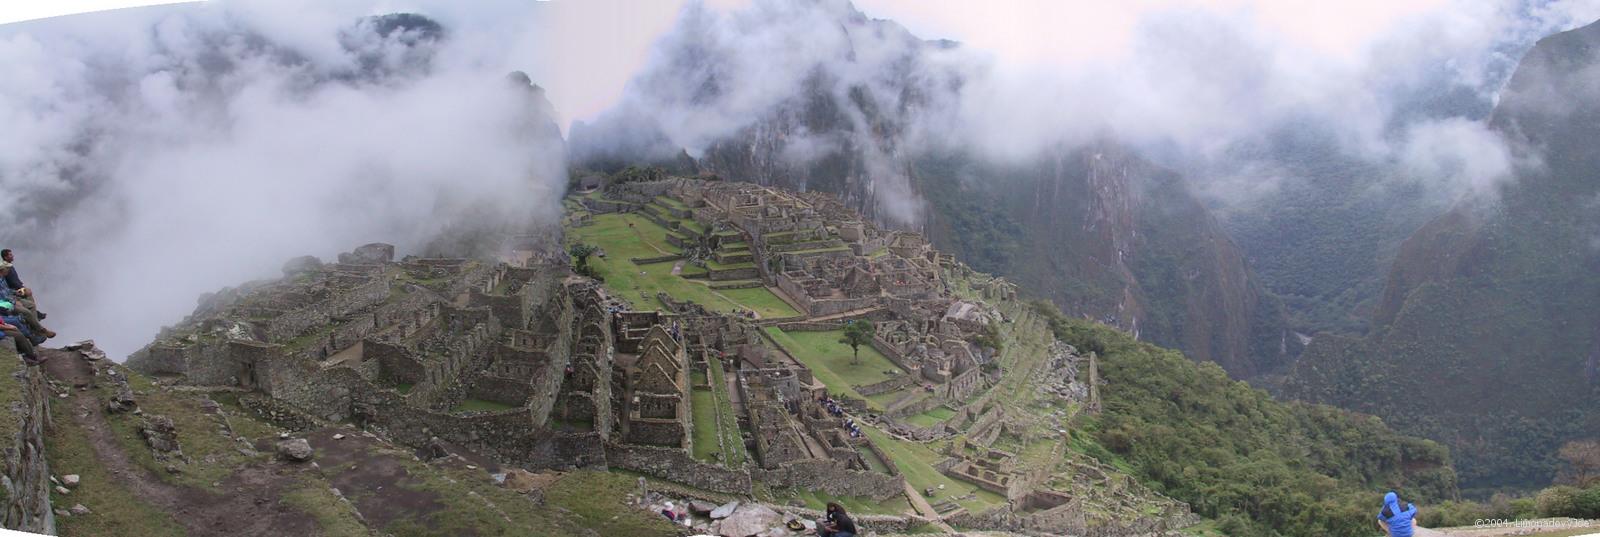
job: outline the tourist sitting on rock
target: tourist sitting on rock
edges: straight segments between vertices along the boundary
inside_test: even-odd
[[[18,300],[10,289],[0,286],[0,316],[11,316],[15,318],[14,324],[21,326],[27,329],[32,341],[36,344],[41,343],[46,339],[55,337],[56,333],[42,326],[37,315],[32,309],[28,308]]]
[[[854,537],[857,533],[857,528],[845,510],[839,503],[829,502],[826,506],[826,517],[819,526],[818,531],[819,537]]]
[[[12,249],[0,249],[0,259],[5,267],[3,278],[5,287],[13,291],[15,295],[21,298],[21,301],[28,309],[38,311],[32,290],[23,283],[15,267],[14,255]],[[39,311],[38,315],[40,319],[45,319],[48,315]]]
[[[34,346],[28,334],[24,333],[21,327],[13,323],[14,317],[0,316],[0,337],[11,339],[23,361],[28,366],[36,366],[41,364],[46,360],[36,354]]]
[[[1414,533],[1417,510],[1415,504],[1407,504],[1407,508],[1402,511],[1397,493],[1390,491],[1385,495],[1383,508],[1377,517],[1379,527],[1390,537],[1412,537]]]

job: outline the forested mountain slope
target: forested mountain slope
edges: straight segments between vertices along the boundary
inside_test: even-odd
[[[1600,25],[1592,25],[1544,38],[1524,57],[1491,117],[1490,126],[1516,149],[1519,159],[1513,174],[1493,197],[1468,200],[1423,227],[1403,243],[1373,317],[1374,331],[1368,338],[1318,337],[1295,370],[1290,395],[1372,412],[1405,429],[1447,442],[1455,451],[1465,485],[1478,489],[1542,486],[1555,475],[1555,451],[1560,442],[1596,430],[1595,389],[1599,369],[1600,280],[1594,276],[1600,265],[1600,159],[1592,144],[1600,131]]]

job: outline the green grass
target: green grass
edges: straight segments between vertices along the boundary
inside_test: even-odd
[[[411,384],[405,383],[400,383],[395,385],[396,391],[403,395],[409,393],[415,385]]]
[[[302,479],[298,487],[288,491],[283,496],[283,502],[308,514],[316,520],[323,536],[330,537],[353,537],[366,536],[371,534],[358,518],[359,514],[354,511],[349,504],[335,496],[327,483],[321,480]]]
[[[569,230],[576,240],[602,247],[608,256],[604,259],[591,258],[590,262],[610,260],[614,261],[637,257],[646,258],[676,253],[678,249],[665,242],[668,231],[650,220],[635,214],[614,213],[597,215],[592,219],[592,225]]]
[[[890,469],[888,462],[877,456],[876,453],[870,450],[863,449],[859,451],[862,458],[867,464],[870,470],[879,473],[890,474]]]
[[[56,496],[54,503],[59,508],[66,508],[78,503],[90,507],[94,512],[91,516],[57,518],[59,534],[70,536],[112,536],[129,535],[152,536],[183,536],[185,531],[170,515],[117,485],[114,479],[93,449],[86,441],[87,433],[74,419],[63,414],[56,416],[53,429],[48,430],[45,453],[54,475],[77,474],[81,476],[80,485],[67,497]]]
[[[716,405],[722,409],[721,419],[717,429],[729,451],[724,454],[725,464],[736,467],[741,466],[747,461],[748,457],[733,408],[727,393],[727,385],[725,373],[720,360],[710,360],[708,363],[711,376],[712,393],[715,398]]]
[[[800,312],[765,287],[759,288],[731,289],[716,291],[716,292],[755,311],[764,318],[783,318],[801,316]]]
[[[239,453],[240,443],[218,433],[219,424],[215,415],[207,414],[200,409],[201,394],[172,392],[157,388],[145,376],[124,369],[132,388],[146,395],[138,396],[139,406],[146,415],[162,415],[171,419],[177,431],[180,447],[190,463],[178,463],[183,471],[176,475],[163,470],[168,463],[157,460],[138,434],[143,418],[129,414],[115,414],[106,416],[120,445],[136,463],[148,469],[164,481],[209,490],[244,464],[268,459],[271,455],[265,452],[252,457]],[[252,440],[276,434],[277,428],[251,417],[236,406],[236,399],[219,397],[217,401],[226,412],[226,420],[235,435]]]
[[[570,533],[569,535],[601,535],[609,537],[641,537],[667,535],[678,535],[682,528],[672,524],[659,515],[625,505],[625,497],[636,490],[636,478],[616,473],[577,471],[568,474],[551,486],[546,492],[545,499],[550,506],[564,511],[587,531]],[[528,531],[525,527],[512,535],[521,535]]]
[[[947,420],[954,416],[956,412],[948,407],[944,406],[940,406],[923,413],[907,417],[906,421],[914,425],[925,428],[934,426]]]
[[[568,230],[575,240],[599,246],[607,252],[607,258],[591,257],[589,264],[605,281],[605,286],[615,294],[633,301],[641,308],[662,307],[655,298],[656,293],[664,292],[675,299],[693,301],[717,312],[730,312],[736,309],[751,309],[766,317],[790,317],[800,314],[766,288],[715,291],[702,283],[671,274],[674,261],[637,266],[628,259],[656,257],[678,251],[665,242],[667,230],[640,216],[629,214],[606,214],[595,216],[594,225]],[[706,270],[685,264],[683,274],[697,274]]]
[[[900,369],[875,349],[863,344],[860,349],[860,364],[854,363],[851,347],[840,342],[843,330],[815,332],[786,332],[776,327],[766,327],[766,333],[804,364],[833,392],[864,399],[854,387],[873,384],[892,378],[887,372],[900,372]],[[882,404],[869,399],[869,404]]]
[[[692,391],[691,397],[693,426],[693,456],[698,459],[709,462],[716,462],[715,454],[721,449],[718,440],[718,428],[716,408],[716,397],[708,390],[701,390],[697,389]]]
[[[898,440],[869,425],[862,427],[863,432],[882,450],[891,458],[894,465],[919,494],[926,488],[937,488],[942,484],[945,489],[937,491],[935,498],[929,498],[929,503],[938,503],[947,499],[973,493],[977,494],[974,499],[962,500],[956,502],[974,513],[1005,503],[1005,499],[997,494],[980,489],[974,485],[945,476],[936,470],[934,465],[946,458],[925,445]]]
[[[491,401],[475,399],[465,399],[453,408],[451,412],[480,412],[484,411],[491,412],[510,410],[516,407],[502,403]]]
[[[655,198],[655,202],[667,207],[679,209],[689,209],[689,206],[681,201],[667,196],[659,196]]]

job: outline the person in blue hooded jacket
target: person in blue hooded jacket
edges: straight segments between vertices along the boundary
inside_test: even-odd
[[[1396,492],[1390,491],[1385,495],[1383,508],[1377,516],[1379,526],[1391,537],[1412,537],[1414,533],[1417,510],[1415,504],[1407,504],[1407,509],[1401,509],[1400,499]]]

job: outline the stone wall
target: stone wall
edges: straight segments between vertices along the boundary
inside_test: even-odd
[[[905,370],[910,371],[916,370],[909,365],[907,359],[903,353],[893,345],[874,335],[870,343],[873,348],[879,352],[896,365]]]
[[[903,477],[875,472],[849,469],[840,460],[808,459],[785,464],[772,470],[753,469],[752,474],[755,480],[774,487],[790,487],[808,490],[821,490],[831,495],[869,497],[878,502],[905,493],[905,482]]]
[[[708,278],[713,281],[739,280],[748,279],[755,279],[761,277],[758,271],[754,266],[748,267],[731,269],[711,270],[708,273]]]
[[[896,391],[916,384],[917,380],[915,376],[907,374],[897,376],[880,382],[869,385],[856,387],[856,390],[860,395],[869,397],[874,395]]]
[[[403,347],[390,343],[371,339],[363,341],[363,361],[376,361],[379,365],[379,380],[393,384],[403,384],[414,385],[420,383],[424,377],[424,369],[422,364]]]
[[[758,280],[752,280],[754,281],[727,283],[721,283],[711,284],[710,287],[715,290],[746,289],[764,287],[764,283]]]
[[[527,403],[531,395],[531,387],[529,383],[489,376],[480,376],[474,384],[468,388],[467,394],[468,398],[495,402],[516,407],[520,407]]]
[[[40,368],[19,368],[21,395],[19,408],[0,409],[0,419],[16,420],[17,433],[0,445],[4,449],[3,475],[0,475],[0,510],[0,527],[28,532],[55,535],[56,529],[50,494],[50,471],[45,454],[45,429],[51,421],[49,403],[51,392],[46,388]],[[17,356],[4,352],[0,357],[12,364],[17,363]],[[1,374],[13,374],[8,370]]]
[[[262,333],[268,342],[279,343],[293,339],[317,327],[333,323],[335,319],[348,316],[381,303],[388,298],[390,291],[390,282],[388,278],[374,277],[368,281],[346,289],[335,289],[329,298],[281,314],[262,323]]]
[[[694,459],[681,449],[611,444],[606,447],[606,457],[608,464],[612,467],[638,472],[662,479],[712,491],[746,496],[752,494],[752,482],[750,474],[707,463]]]
[[[691,435],[681,420],[668,418],[657,419],[645,418],[634,418],[628,422],[626,430],[626,441],[630,443],[660,446],[683,446]]]
[[[881,534],[896,534],[903,533],[917,526],[930,523],[930,519],[918,516],[905,516],[862,514],[851,513],[850,516],[860,529]],[[788,506],[772,506],[779,512],[791,514],[803,520],[819,520],[824,518],[824,513],[818,510]]]
[[[902,404],[901,402],[908,399],[898,400],[890,405],[883,413],[891,417],[899,418],[923,413],[933,409],[944,404],[945,400],[941,397],[934,395]],[[907,394],[907,398],[915,397],[915,393]]]

